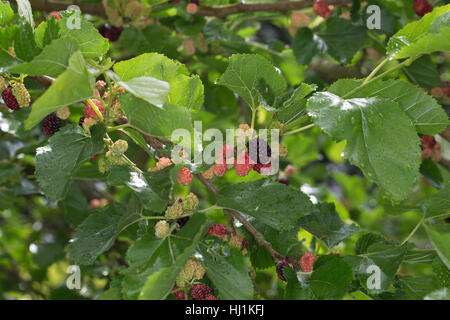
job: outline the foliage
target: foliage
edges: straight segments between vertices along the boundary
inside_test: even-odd
[[[3,95],[0,106],[0,290],[2,299],[174,299],[184,294],[190,300],[193,284],[202,283],[212,290],[204,295],[218,299],[448,299],[450,270],[450,213],[449,74],[444,65],[450,61],[450,4],[434,0],[433,11],[421,17],[414,14],[412,1],[368,1],[381,7],[382,28],[373,30],[366,27],[368,14],[361,1],[348,1],[333,7],[331,17],[321,18],[309,7],[287,13],[283,9],[252,11],[243,3],[242,12],[227,14],[237,1],[190,2],[180,1],[83,1],[80,10],[53,11],[49,8],[36,8],[28,1],[0,2],[0,91],[10,86],[21,106],[17,111],[7,107],[11,96]],[[215,127],[225,135],[227,129],[279,131],[280,139],[269,137],[273,154],[280,154],[280,171],[263,174],[260,164],[245,164],[234,173],[234,163],[210,165],[196,162],[177,148],[190,147],[200,157],[210,151],[210,141],[183,140],[173,132],[182,129],[193,137]],[[68,265],[80,265],[83,289],[70,290],[66,285]],[[54,112],[61,122],[50,137],[41,132],[43,120]],[[300,258],[310,252],[315,258],[312,271],[302,270]],[[31,94],[31,106],[22,103]]]

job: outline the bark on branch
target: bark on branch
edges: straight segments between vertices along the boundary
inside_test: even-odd
[[[249,231],[261,247],[265,248],[269,253],[275,261],[278,260],[283,259],[283,255],[282,255],[273,248],[272,244],[265,239],[263,235],[250,224],[239,212],[234,210],[224,209],[224,214],[234,216],[237,220],[241,222],[244,227]],[[218,190],[209,180],[207,180],[199,174],[195,175],[212,193],[217,194]]]
[[[259,2],[251,2],[247,3],[243,2],[228,5],[218,6],[199,6],[197,13],[197,15],[224,18],[229,15],[241,13],[264,12],[262,11],[277,12],[285,12],[307,8],[313,6],[315,0],[295,0],[291,1]],[[77,1],[67,2],[47,0],[32,0],[32,8],[36,10],[49,12],[52,11],[66,10],[70,4],[79,6],[82,12],[100,16],[106,18],[106,14],[103,5],[100,3],[85,3]],[[351,3],[351,0],[327,0],[326,2],[337,7],[343,7]]]

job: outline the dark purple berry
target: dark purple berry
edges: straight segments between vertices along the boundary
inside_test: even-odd
[[[85,119],[85,116],[81,116],[78,123],[79,126],[82,127]]]
[[[2,93],[2,98],[7,107],[12,110],[17,110],[20,108],[19,104],[17,100],[12,92],[12,88],[11,87],[7,87]]]
[[[47,135],[51,135],[56,132],[58,131],[61,126],[62,121],[61,119],[57,117],[55,113],[52,113],[47,116],[46,117],[43,122],[42,132]]]
[[[180,219],[179,219],[176,221],[180,228],[181,228],[189,221],[190,217],[191,216],[186,216],[188,217],[184,217]]]
[[[284,184],[288,186],[289,184],[289,180],[287,178],[283,177],[279,178],[276,180],[280,183]]]
[[[281,280],[286,282],[286,279],[283,273],[283,269],[286,267],[291,267],[286,259],[284,259],[277,262],[276,267],[276,271],[279,278]]]
[[[98,30],[101,35],[105,38],[112,42],[114,42],[118,40],[123,30],[123,28],[122,26],[116,27],[118,26],[106,25],[101,25]]]

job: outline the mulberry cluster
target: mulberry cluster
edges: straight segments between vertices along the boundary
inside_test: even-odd
[[[191,291],[191,295],[192,299],[197,300],[216,300],[216,298],[214,297],[212,289],[208,286],[204,284],[195,284],[192,289]]]
[[[189,185],[192,181],[192,177],[191,173],[188,168],[183,168],[179,173],[176,181],[177,181],[178,184],[182,186],[185,186]]]
[[[156,237],[161,239],[167,237],[170,233],[170,225],[164,220],[157,222],[155,226],[155,235]]]
[[[203,278],[205,274],[205,270],[201,264],[198,261],[191,259],[186,262],[186,263],[183,269],[181,270],[176,279],[176,285],[179,287],[184,288],[189,285],[192,281],[199,280]]]
[[[321,0],[316,0],[313,7],[315,13],[325,19],[328,19],[331,15],[331,11],[329,8],[327,3]]]
[[[12,91],[12,87],[8,87],[2,91],[2,98],[7,107],[12,110],[18,110],[20,107],[18,102]]]
[[[436,141],[436,139],[432,136],[427,135],[423,135],[421,139],[421,144],[422,150],[421,155],[422,161],[426,158],[430,158],[435,161],[439,162],[441,158],[441,147],[440,143]]]
[[[99,119],[99,118],[97,114],[89,102],[86,102],[83,111],[83,115],[84,113],[85,118],[90,118],[95,119],[98,123]],[[95,99],[91,99],[91,100],[95,105],[103,116],[105,115],[105,109],[104,109],[102,104],[99,100]]]
[[[227,229],[225,225],[221,224],[217,224],[212,226],[208,229],[208,235],[215,236],[219,237],[223,239],[226,235],[227,233]]]
[[[174,290],[173,294],[177,300],[186,300],[186,295],[180,288],[175,285],[172,289],[173,292]]]
[[[169,220],[177,220],[181,219],[184,214],[188,216],[192,214],[198,209],[199,203],[198,199],[196,195],[191,193],[186,196],[184,200],[180,198],[172,205],[167,208],[165,212],[165,218]]]
[[[105,38],[112,42],[114,42],[118,40],[123,30],[123,27],[121,26],[114,26],[107,24],[105,25],[103,25],[98,28],[99,33]]]
[[[316,261],[316,257],[311,253],[305,253],[301,258],[299,262],[300,262],[300,265],[303,272],[312,272],[314,263]]]
[[[60,118],[59,119],[55,113],[51,113],[45,117],[43,121],[42,132],[46,135],[51,135],[58,131],[60,129],[62,122]]]
[[[285,259],[281,259],[283,260],[278,261],[276,265],[276,271],[279,278],[281,280],[286,282],[286,279],[283,273],[283,269],[286,267],[293,269],[289,262]]]

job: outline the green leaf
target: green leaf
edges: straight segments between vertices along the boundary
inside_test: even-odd
[[[180,75],[188,75],[188,71],[184,65],[176,61],[172,60],[161,54],[155,53],[147,53],[125,61],[122,61],[114,65],[114,70],[119,77],[125,82],[137,77],[152,77],[164,81],[170,82]]]
[[[368,290],[371,294],[378,294],[389,289],[397,271],[405,256],[408,249],[407,245],[386,244],[380,243],[374,243],[368,247],[366,251],[357,256],[347,256],[343,258],[352,268],[354,272],[358,277],[362,286]],[[375,272],[368,267],[375,266],[380,269],[380,285],[379,289],[375,288],[369,289],[368,286],[369,279]]]
[[[64,214],[65,219],[72,225],[76,227],[82,223],[90,213],[90,208],[88,203],[85,197],[78,186],[74,181],[70,186],[68,190],[66,198],[58,203]]]
[[[66,71],[59,75],[53,83],[33,104],[31,112],[25,123],[26,129],[30,129],[40,122],[44,117],[60,108],[92,97],[95,80],[92,75],[88,72],[85,62],[80,52],[76,51],[69,60],[69,65]]]
[[[169,237],[170,241],[169,245],[174,259],[170,265],[163,267],[156,272],[150,275],[147,279],[138,298],[141,300],[160,300],[166,298],[172,289],[177,276],[193,253],[198,243],[204,234],[207,224],[207,218],[202,214],[196,213],[181,230],[175,237]]]
[[[69,246],[69,256],[75,263],[83,265],[92,264],[99,255],[107,251],[113,244],[116,238],[125,227],[119,223],[125,219],[129,219],[126,216],[130,214],[124,205],[117,202],[115,202],[103,208],[93,211],[86,220],[77,227],[73,240]]]
[[[446,224],[432,224],[428,222],[424,222],[424,226],[430,240],[436,249],[439,256],[446,266],[450,269],[450,225]]]
[[[439,257],[435,257],[435,258],[432,262],[432,270],[440,284],[440,286],[445,288],[450,286],[450,268],[447,267],[442,261]]]
[[[410,194],[418,173],[420,160],[420,154],[419,139],[410,120],[396,102],[381,98],[358,98],[346,100],[328,92],[314,94],[308,101],[308,110],[314,121],[320,128],[333,137],[339,140],[348,140],[343,154],[351,163],[360,167],[367,177],[378,184],[382,190],[394,200],[402,200]]]
[[[280,95],[286,88],[286,82],[280,74],[270,62],[261,56],[257,55],[241,54],[234,54],[231,58],[228,66],[225,72],[217,83],[226,87],[242,97],[253,110],[259,105],[258,85],[263,84],[266,91],[270,91],[275,96]]]
[[[310,28],[306,27],[302,27],[297,31],[292,44],[293,51],[298,63],[302,65],[305,65],[311,62],[312,58],[318,54],[326,52],[327,46],[323,40],[312,32]]]
[[[302,217],[299,222],[300,226],[324,242],[330,248],[332,248],[345,239],[359,232],[359,228],[355,225],[344,224],[335,209],[335,205],[332,203],[321,203],[316,206],[316,210],[310,214]]]
[[[315,86],[311,86],[305,83],[303,83],[296,88],[282,104],[282,106],[278,109],[276,114],[278,121],[279,121],[285,124],[288,124],[298,119],[302,116],[306,115],[306,104],[307,100],[304,98],[315,90]]]
[[[40,23],[38,27],[35,30],[35,38],[37,45],[41,48],[42,48],[50,44],[54,40],[59,39],[60,35],[59,34],[59,25],[57,21],[54,17],[53,17],[48,20]]]
[[[429,196],[420,204],[427,217],[432,217],[450,214],[450,184],[448,181],[444,188],[440,190],[436,193]]]
[[[128,119],[128,123],[132,126],[140,130],[149,135],[166,138],[170,140],[173,132],[177,129],[184,129],[189,132],[193,132],[191,116],[188,109],[169,104],[165,104],[162,109],[157,108],[147,102],[129,94],[125,94],[120,97],[121,108]]]
[[[155,157],[155,153],[150,147],[142,135],[134,130],[129,128],[126,128],[121,131],[123,132],[127,135],[140,147],[151,157],[153,158]]]
[[[19,30],[15,33],[14,44],[14,50],[15,54],[19,60],[26,61],[30,61],[42,51],[36,44],[33,32],[33,28],[26,22],[23,22],[18,26]]]
[[[308,281],[311,290],[317,299],[332,299],[337,300],[342,298],[348,291],[352,282],[353,276],[351,268],[343,259],[343,258],[337,255],[329,255],[325,256],[320,256],[314,264],[314,269],[312,274]]]
[[[438,51],[446,52],[450,51],[450,27],[440,29],[439,33],[427,33],[427,34],[408,46],[404,46],[395,56],[396,59],[402,59],[411,57],[415,56],[419,54],[429,54]]]
[[[219,298],[225,300],[249,300],[253,299],[253,287],[249,272],[248,266],[245,258],[240,251],[227,245],[218,240],[213,243],[211,247],[207,249],[202,246],[199,248],[202,255],[205,269],[207,275],[219,292]]]
[[[41,53],[30,62],[14,66],[9,72],[14,73],[22,73],[34,76],[46,75],[52,77],[56,77],[65,71],[66,71],[69,66],[69,59],[78,49],[77,44],[70,39],[59,39],[53,41],[50,45],[46,46]]]
[[[424,159],[420,167],[420,173],[435,187],[439,189],[441,189],[444,187],[444,183],[442,175],[440,170],[438,166],[434,161],[429,158],[425,158],[427,159]]]
[[[332,17],[326,20],[326,21],[317,34],[326,44],[327,48],[327,53],[331,55],[335,59],[344,64],[350,63],[353,57],[362,46],[365,40],[366,28],[361,25],[355,25],[350,21],[345,19],[334,17]]]
[[[26,20],[29,25],[34,26],[34,22],[32,10],[30,3],[28,0],[17,0],[18,11],[18,15]]]
[[[438,287],[438,283],[436,279],[427,275],[415,275],[413,276],[400,276],[398,279],[399,284],[401,287],[402,291],[405,295],[406,300],[422,300],[428,294],[434,291]]]
[[[95,58],[103,55],[109,50],[109,41],[102,36],[95,27],[82,16],[79,11],[73,10],[70,14],[65,16],[60,20],[58,21],[59,27],[59,33],[62,38],[69,38],[75,41],[78,45],[84,58]],[[72,23],[78,21],[80,22],[79,27]]]
[[[170,87],[168,82],[162,81],[152,77],[138,77],[131,79],[127,82],[121,81],[116,74],[111,71],[107,71],[110,78],[120,85],[129,92],[135,96],[152,104],[162,109],[162,106],[167,99],[167,95],[169,92]]]
[[[290,256],[294,258],[301,258],[303,253],[302,244],[298,239],[298,228],[293,228],[290,230],[281,232],[255,219],[249,221],[255,229],[259,231],[263,235],[266,240],[272,244],[273,248],[283,256]],[[260,246],[251,234],[247,230],[243,228],[242,232],[244,232],[248,242],[248,249],[253,268],[265,268],[272,267],[274,263],[272,258],[266,249]]]
[[[418,48],[422,47],[428,37],[435,38],[436,34],[430,34],[436,32],[439,27],[445,27],[441,24],[432,24],[440,15],[444,14],[450,10],[450,5],[435,7],[432,12],[427,14],[418,21],[415,21],[408,24],[400,30],[389,40],[387,50],[387,55],[397,59],[401,56],[405,57],[405,54],[401,51],[413,53],[407,48],[413,44]],[[434,51],[449,51],[447,50],[441,50],[439,43],[433,43],[433,47],[429,47]],[[443,39],[442,45],[444,49],[448,46],[448,39]],[[416,41],[419,41],[423,44],[417,47]]]
[[[10,22],[14,15],[14,12],[8,2],[0,2],[0,26],[6,26]]]
[[[291,268],[283,268],[283,274],[287,281],[285,292],[285,297],[284,295],[285,300],[312,300],[316,299],[312,291],[310,286],[302,286],[297,277],[297,276]]]
[[[103,151],[103,137],[106,131],[103,126],[97,126],[92,128],[92,138],[75,124],[71,124],[66,126],[52,136],[49,140],[49,145],[37,149],[36,154],[36,177],[38,182],[45,194],[50,200],[55,201],[63,199],[70,185],[71,181],[73,175],[84,161],[88,160],[94,155]]]
[[[203,103],[203,84],[198,76],[190,76],[185,66],[178,62],[170,59],[161,54],[153,53],[146,53],[129,60],[120,62],[114,66],[114,70],[120,78],[127,84],[142,81],[134,79],[149,78],[154,78],[168,83],[169,87],[163,87],[165,93],[170,92],[162,98],[162,96],[156,101],[146,100],[160,107],[165,102],[180,107],[191,109],[199,109]],[[141,95],[144,93],[144,90],[139,90]],[[160,83],[158,87],[162,87]]]
[[[427,94],[420,88],[407,82],[396,80],[389,80],[385,81],[378,81],[371,83],[347,98],[358,98],[379,97],[389,99],[398,103],[413,122],[418,132],[433,135],[442,132],[450,123],[446,113],[433,97]],[[362,81],[342,79],[333,84],[330,88],[329,91],[340,96],[344,95],[360,85]]]
[[[425,55],[418,59],[413,62],[410,66],[403,68],[404,73],[405,73],[410,81],[423,88],[431,89],[442,85],[442,81],[439,74],[437,66],[431,59],[430,55]]]
[[[113,168],[108,176],[108,183],[114,186],[121,185],[125,185],[134,191],[137,197],[141,200],[143,207],[154,212],[161,212],[165,210],[170,200],[170,192],[172,188],[172,183],[170,179],[170,174],[171,168],[165,168],[161,170],[153,172],[140,173],[136,172],[127,166],[118,166]]]
[[[278,230],[288,230],[293,228],[301,217],[311,212],[313,208],[311,202],[307,196],[300,191],[276,182],[273,182],[268,179],[261,179],[259,180],[228,185],[220,189],[217,195],[217,205],[224,208],[233,209],[252,216],[264,223]]]
[[[197,75],[190,77],[184,75],[180,75],[171,82],[171,89],[168,98],[168,102],[177,106],[184,107],[190,109],[199,110],[203,104],[204,98],[204,88],[201,80],[199,76]]]

